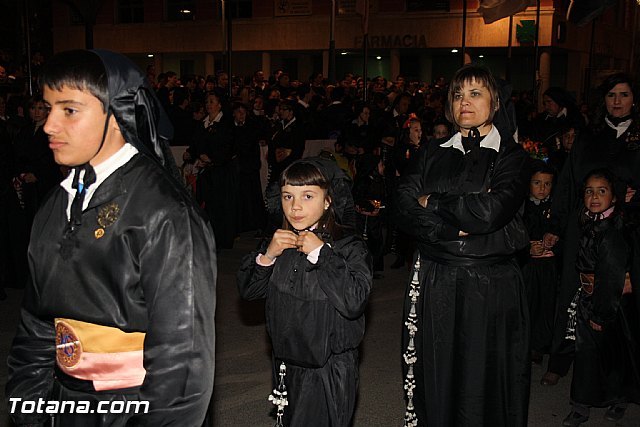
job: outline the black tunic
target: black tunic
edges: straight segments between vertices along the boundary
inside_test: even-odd
[[[195,133],[193,145],[190,149],[193,157],[197,158],[202,154],[206,154],[211,161],[198,175],[196,187],[196,198],[203,206],[211,222],[214,232],[218,249],[227,249],[232,248],[236,236],[237,224],[237,167],[234,161],[236,154],[233,142],[233,136],[229,124],[225,121],[211,122],[208,127],[201,126]]]
[[[523,270],[523,276],[526,288],[531,322],[531,349],[540,353],[548,353],[551,345],[555,311],[555,305],[558,282],[556,254],[546,257],[532,257],[527,248]],[[531,241],[541,241],[544,234],[550,230],[551,198],[536,203],[529,199],[525,205],[525,223]]]
[[[190,199],[171,181],[161,167],[142,154],[138,154],[112,174],[99,186],[82,214],[82,225],[78,230],[76,244],[71,257],[65,261],[60,254],[60,245],[67,220],[68,194],[61,186],[52,191],[35,218],[29,250],[29,260],[32,280],[25,291],[20,323],[8,359],[9,374],[6,389],[7,396],[29,400],[48,399],[52,394],[56,356],[54,318],[61,317],[116,328],[126,332],[145,332],[144,351],[145,379],[140,387],[97,393],[80,391],[65,393],[62,397],[84,400],[140,399],[150,401],[149,413],[133,416],[130,425],[174,425],[197,426],[205,416],[213,383],[215,330],[214,323],[216,269],[213,236],[210,228]],[[131,414],[96,414],[83,418],[72,415],[58,415],[60,424],[65,426],[124,425]],[[103,237],[97,238],[98,218],[103,207],[116,205],[119,209],[112,224],[105,227]],[[47,418],[47,414],[15,414],[17,424],[35,424]],[[91,387],[91,381],[76,380],[82,385]]]
[[[238,232],[263,229],[266,218],[265,205],[261,187],[260,176],[261,161],[260,156],[260,129],[257,122],[249,118],[243,125],[233,124],[233,138],[235,149],[237,153],[238,173],[238,195],[237,199],[238,205],[237,209],[238,215]]]
[[[465,155],[458,148],[441,146],[444,140],[435,141],[420,150],[415,161],[410,164],[398,187],[396,220],[400,228],[417,239],[420,259],[415,345],[417,360],[414,365],[415,385],[413,404],[420,426],[484,425],[499,426],[524,426],[527,422],[530,368],[528,354],[528,313],[521,272],[514,258],[516,253],[528,244],[528,237],[522,221],[522,208],[528,181],[526,171],[527,155],[510,137],[499,141],[499,152],[482,147]],[[426,194],[431,194],[426,210],[418,204],[417,198]],[[405,330],[403,338],[403,350],[407,348],[409,333]],[[404,315],[410,312],[410,287]],[[459,229],[470,234],[466,237],[458,237]]]
[[[640,379],[638,375],[640,364],[640,355],[638,351],[640,340],[637,308],[633,301],[633,294],[622,294],[626,274],[629,268],[630,254],[621,217],[614,212],[609,218],[597,221],[588,221],[581,227],[576,267],[579,272],[596,275],[592,296],[581,290],[577,315],[574,371],[571,389],[571,400],[581,404],[601,407],[628,401],[638,402],[640,398]],[[601,331],[594,331],[589,324],[589,320],[603,327]]]
[[[289,405],[284,409],[285,425],[291,427],[314,426],[349,426],[354,412],[358,383],[358,365],[357,348],[363,338],[365,329],[364,312],[371,286],[372,275],[369,256],[364,242],[355,237],[346,237],[331,244],[323,246],[316,264],[310,263],[304,254],[293,249],[286,249],[272,266],[266,267],[256,264],[257,251],[243,258],[237,277],[239,292],[243,298],[250,300],[266,298],[266,310],[267,330],[272,340],[274,365],[274,384],[280,361],[287,365],[286,383]]]

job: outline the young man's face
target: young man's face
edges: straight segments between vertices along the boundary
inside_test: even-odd
[[[58,91],[45,86],[43,95],[45,104],[51,109],[43,130],[49,135],[49,146],[53,152],[55,160],[58,164],[72,167],[81,165],[89,162],[94,166],[101,163],[112,155],[125,143],[120,133],[114,117],[111,117],[105,141],[101,149],[101,145],[106,117],[101,101],[87,91],[68,88],[64,86]]]

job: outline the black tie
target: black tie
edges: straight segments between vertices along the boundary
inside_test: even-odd
[[[95,171],[91,165],[87,164],[80,166],[74,168],[74,176],[72,184],[72,188],[76,189],[76,194],[72,202],[70,213],[70,218],[64,230],[60,251],[62,258],[66,260],[70,257],[75,245],[75,236],[82,223],[82,208],[84,200],[88,187],[96,181]],[[84,170],[83,182],[79,181],[81,170]]]

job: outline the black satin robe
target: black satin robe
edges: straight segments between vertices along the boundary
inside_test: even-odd
[[[288,393],[288,405],[283,412],[286,427],[327,426],[348,427],[354,414],[359,378],[357,348],[364,336],[365,326],[364,312],[372,284],[371,262],[365,243],[355,237],[345,237],[321,249],[317,264],[308,262],[306,255],[294,249],[286,249],[273,266],[266,267],[256,264],[257,251],[247,255],[243,260],[237,275],[238,288],[241,296],[249,300],[266,298],[265,308],[268,332],[272,341],[274,365],[274,384],[277,384],[277,375],[280,362],[284,362],[287,367],[285,382]]]
[[[174,425],[200,427],[208,408],[213,387],[215,330],[214,325],[216,269],[215,246],[211,229],[187,195],[174,184],[160,166],[140,153],[112,174],[99,186],[82,214],[82,222],[71,257],[64,261],[60,255],[60,245],[67,220],[66,211],[69,194],[60,186],[50,194],[35,217],[29,250],[31,281],[25,291],[20,323],[8,359],[9,372],[5,395],[26,400],[48,399],[107,400],[138,399],[150,401],[149,413],[130,417],[122,414],[58,415],[56,426],[151,426]],[[104,392],[60,391],[60,382],[55,380],[57,394],[53,394],[56,357],[54,320],[57,316],[121,329],[126,332],[145,332],[144,351],[145,380],[140,387]],[[99,209],[108,204],[116,204],[120,210],[114,223],[104,228],[104,236],[96,238]],[[48,414],[16,414],[13,419],[19,424],[43,423]],[[75,380],[64,383],[67,388],[85,389],[92,386],[90,381]]]
[[[595,282],[592,296],[581,291],[577,313],[574,372],[572,379],[571,392],[572,401],[585,405],[604,407],[622,402],[633,401],[637,403],[640,399],[640,346],[640,328],[638,308],[634,301],[634,294],[622,294],[625,278],[625,273],[629,270],[631,254],[621,216],[615,213],[608,218],[595,222],[589,221],[581,227],[576,265],[577,271],[595,275]],[[603,327],[601,331],[596,331],[590,327],[589,320]]]
[[[530,368],[529,355],[529,324],[526,297],[520,269],[515,260],[516,253],[528,245],[528,237],[522,219],[522,208],[528,182],[526,153],[510,138],[502,138],[498,154],[494,149],[480,147],[476,157],[452,147],[440,147],[445,140],[434,141],[421,149],[413,162],[409,164],[398,186],[396,206],[396,223],[400,229],[416,238],[421,261],[419,275],[419,298],[416,308],[418,319],[415,341],[417,361],[414,365],[416,385],[413,402],[420,426],[525,426],[527,422]],[[426,209],[418,204],[417,198],[426,194],[431,194]],[[410,308],[410,287],[406,287],[405,320]],[[407,330],[403,328],[403,352],[410,338]],[[458,237],[459,229],[470,234],[465,237]]]

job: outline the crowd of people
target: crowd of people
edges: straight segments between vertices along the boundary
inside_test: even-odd
[[[245,257],[237,277],[241,295],[247,299],[267,298],[267,325],[274,347],[274,403],[278,408],[278,423],[307,426],[312,420],[326,419],[329,425],[350,425],[357,392],[357,348],[364,334],[364,309],[373,279],[383,278],[385,254],[395,254],[390,267],[410,270],[405,303],[403,354],[407,410],[404,425],[526,425],[531,363],[541,363],[548,353],[548,368],[540,383],[554,387],[574,364],[569,413],[562,425],[576,427],[588,420],[590,406],[607,407],[607,419],[620,420],[630,402],[640,403],[640,230],[637,225],[640,206],[640,128],[633,81],[625,74],[613,74],[600,85],[602,97],[597,108],[579,107],[565,90],[553,86],[543,93],[543,111],[538,113],[530,92],[515,94],[485,68],[468,64],[451,77],[428,84],[399,76],[392,82],[379,75],[368,82],[347,72],[339,82],[328,82],[321,73],[314,73],[305,81],[294,80],[284,69],[267,76],[259,70],[249,79],[230,78],[224,71],[205,78],[147,69],[144,83],[155,95],[143,118],[168,118],[175,133],[166,141],[186,148],[179,170],[164,165],[202,210],[215,236],[215,251],[230,249],[240,232],[252,232],[265,240],[258,251]],[[34,217],[54,187],[90,173],[53,155],[48,114],[57,107],[39,93],[26,101],[22,93],[0,93],[0,249],[0,281],[3,286],[25,287],[29,273],[27,250]],[[317,160],[302,159],[308,140],[332,140],[333,150],[323,150]],[[71,257],[74,245],[62,239],[60,255]],[[342,381],[339,394],[325,395],[326,385]],[[140,141],[152,137],[157,130],[138,130]],[[310,287],[303,292],[289,291],[303,282]],[[269,177],[261,182],[261,167],[266,163]],[[31,316],[42,311],[41,305],[29,306]],[[289,387],[289,401],[283,398],[285,377]],[[160,143],[154,154],[167,155]]]

